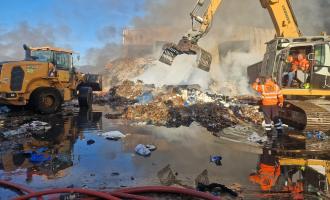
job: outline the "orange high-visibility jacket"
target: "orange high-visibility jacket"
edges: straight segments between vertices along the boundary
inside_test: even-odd
[[[303,184],[302,182],[298,182],[294,184],[290,184],[288,185],[283,188],[283,191],[288,191],[294,193],[302,193],[304,190]]]
[[[267,164],[260,163],[260,168],[257,174],[253,175],[252,174],[249,178],[251,182],[259,184],[262,190],[265,191],[269,190],[275,185],[280,174],[280,168],[279,164],[278,166],[265,165]]]
[[[301,60],[300,61],[296,59],[292,62],[291,72],[292,70],[293,72],[298,70],[299,69],[305,72],[309,71],[310,65],[309,61],[305,58]]]
[[[278,103],[282,103],[284,102],[284,98],[280,89],[279,86],[272,81],[268,81],[263,85],[256,83],[255,82],[252,86],[256,91],[262,95],[262,104],[266,106],[269,105],[277,105]]]

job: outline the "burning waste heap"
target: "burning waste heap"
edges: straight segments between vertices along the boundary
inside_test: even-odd
[[[135,122],[141,122],[145,124],[150,124],[160,126],[175,127],[184,126],[188,126],[195,121],[212,132],[218,132],[225,128],[234,126],[243,122],[251,122],[257,124],[261,124],[263,120],[263,116],[259,111],[256,105],[258,99],[249,96],[233,98],[219,94],[215,94],[207,92],[203,92],[198,85],[190,85],[168,86],[156,87],[152,85],[145,84],[141,81],[134,82],[126,80],[120,85],[113,87],[105,96],[96,98],[96,103],[107,103],[116,108],[121,107],[121,113],[110,113],[106,115],[109,118],[117,118],[126,119]]]

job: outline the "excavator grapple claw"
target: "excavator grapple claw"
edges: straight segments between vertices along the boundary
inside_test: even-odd
[[[163,52],[160,58],[159,57],[159,61],[168,65],[172,65],[173,62],[176,56],[181,54],[183,53],[176,48],[176,44],[172,43],[168,43],[163,46]]]
[[[186,38],[184,38],[180,40],[180,41],[177,45],[173,43],[166,43],[163,47],[163,52],[159,60],[159,61],[168,65],[172,65],[173,62],[176,56],[183,54],[192,55],[196,55],[197,57],[196,64],[197,62],[197,67],[203,70],[208,72],[210,70],[210,66],[212,61],[212,55],[208,52],[205,50],[201,48],[196,44],[194,44],[189,40]]]

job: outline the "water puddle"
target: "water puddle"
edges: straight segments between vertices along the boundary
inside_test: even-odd
[[[323,152],[307,151],[303,140],[295,139],[283,139],[278,141],[276,148],[262,151],[260,146],[252,145],[215,137],[204,128],[195,123],[188,127],[171,128],[141,125],[132,125],[125,121],[108,119],[104,116],[110,109],[105,106],[98,106],[91,112],[78,110],[68,115],[59,114],[50,116],[14,117],[10,119],[4,119],[3,127],[9,127],[8,120],[15,122],[15,126],[19,126],[27,121],[38,120],[49,123],[53,127],[44,134],[21,138],[6,148],[8,141],[1,141],[0,168],[0,179],[22,184],[37,190],[64,187],[81,187],[102,190],[111,190],[115,188],[135,186],[156,185],[162,184],[158,173],[169,165],[176,179],[184,186],[195,187],[195,178],[207,169],[209,183],[219,183],[229,186],[235,185],[242,191],[241,196],[245,199],[266,199],[276,197],[291,198],[295,195],[302,195],[306,198],[311,195],[316,197],[327,193],[329,184],[326,176],[329,171],[328,155]],[[148,157],[139,156],[133,151],[137,144],[153,144],[158,148]],[[275,167],[276,176],[268,179],[256,171],[256,167],[260,168],[260,161]],[[109,131],[120,131],[127,137],[117,140],[108,140],[100,134]],[[38,162],[31,162],[31,151],[40,153],[45,160]],[[1,196],[8,198],[15,196],[15,192],[2,188],[0,192]],[[219,155],[222,159],[220,166],[210,162],[210,155]],[[251,176],[255,176],[252,182]],[[264,182],[270,185],[265,186]]]

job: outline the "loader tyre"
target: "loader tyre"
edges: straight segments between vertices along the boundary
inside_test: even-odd
[[[37,89],[32,95],[32,104],[35,110],[36,111],[42,114],[49,114],[57,112],[61,107],[62,101],[63,101],[60,92],[53,88],[43,88],[41,89]]]
[[[78,97],[79,107],[82,108],[90,108],[92,107],[93,99],[93,95],[92,91],[93,92],[91,87],[80,87],[79,89],[79,93]]]

